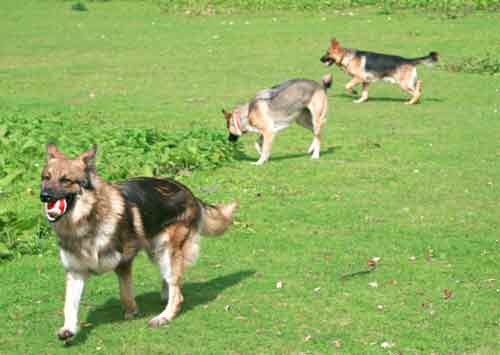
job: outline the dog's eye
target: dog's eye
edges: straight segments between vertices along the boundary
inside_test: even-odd
[[[65,177],[62,177],[58,180],[63,184],[71,184],[72,182],[71,180]]]
[[[46,175],[42,175],[42,180],[50,180],[50,176]]]

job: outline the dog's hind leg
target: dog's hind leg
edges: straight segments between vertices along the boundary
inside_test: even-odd
[[[417,80],[417,74],[415,66],[403,66],[400,70],[400,86],[403,90],[407,92],[412,96],[410,100],[404,103],[407,104],[414,104],[418,102],[420,98],[421,94],[421,86],[422,82],[419,80]]]
[[[134,297],[132,277],[132,262],[128,262],[120,265],[115,271],[118,277],[119,283],[120,293],[120,297],[122,304],[124,308],[124,319],[131,319],[138,314],[138,309]]]
[[[183,298],[180,287],[181,277],[183,271],[184,265],[182,253],[179,251],[172,251],[168,248],[165,248],[162,252],[158,259],[161,274],[165,282],[168,286],[168,301],[165,310],[148,322],[151,327],[158,327],[163,325],[175,318],[179,311],[180,311]]]
[[[354,101],[354,103],[360,103],[364,102],[368,100],[368,90],[369,82],[363,82],[362,85],[362,95],[359,99]]]
[[[313,130],[313,141],[309,149],[312,154],[311,159],[319,159],[320,153],[320,143],[321,139],[320,134],[322,126],[326,123],[326,114],[328,106],[327,96],[322,91],[316,93],[313,97],[308,107],[311,113]]]
[[[412,98],[407,102],[404,104],[409,104],[409,105],[418,103],[419,100],[421,96],[421,88],[422,82],[421,80],[417,80],[413,89],[408,90],[406,90],[412,94]]]
[[[159,265],[161,275],[164,281],[168,286],[168,301],[164,311],[149,321],[150,327],[159,327],[174,319],[181,309],[183,298],[181,291],[181,279],[186,263],[191,261],[189,255],[185,256],[182,245],[186,243],[190,235],[190,230],[186,225],[177,223],[169,227],[159,238],[164,239],[158,242],[159,246],[155,252],[155,258]]]

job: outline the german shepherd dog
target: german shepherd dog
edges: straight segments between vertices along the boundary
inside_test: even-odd
[[[152,260],[158,264],[163,281],[161,297],[168,301],[165,310],[148,322],[151,327],[158,327],[172,320],[180,310],[183,297],[180,287],[182,274],[186,266],[195,261],[199,250],[199,235],[222,235],[230,224],[238,203],[221,204],[216,206],[208,204],[195,197],[187,187],[171,179],[140,177],[117,183],[108,183],[97,175],[95,166],[96,146],[74,159],[70,159],[52,144],[48,144],[46,165],[43,169],[40,197],[44,204],[46,216],[58,236],[61,260],[66,272],[66,284],[64,314],[64,324],[57,334],[61,340],[67,341],[78,332],[78,310],[85,282],[90,275],[114,271],[118,277],[121,301],[124,307],[126,320],[132,318],[138,311],[133,292],[132,279],[132,261],[140,249],[145,249]]]
[[[352,76],[352,80],[345,86],[346,90],[351,94],[357,94],[353,89],[355,85],[362,84],[362,94],[360,98],[353,102],[362,103],[368,99],[368,87],[371,82],[383,80],[399,84],[402,89],[412,95],[410,100],[405,104],[415,104],[420,100],[422,81],[417,80],[416,64],[431,64],[438,61],[438,52],[432,52],[427,56],[417,58],[409,59],[398,56],[377,53],[347,48],[343,48],[336,39],[332,39],[326,54],[321,57],[320,61],[330,66],[334,63],[343,68],[348,74]]]
[[[319,159],[320,149],[320,129],[326,122],[326,116],[328,105],[326,90],[331,87],[332,75],[327,75],[323,79],[321,84],[313,80],[301,79],[292,79],[270,88],[260,91],[247,103],[237,106],[233,111],[229,112],[223,109],[222,112],[226,121],[230,141],[236,141],[242,135],[248,132],[254,132],[260,134],[255,146],[260,156],[259,160],[253,164],[260,165],[268,160],[271,152],[272,143],[275,135],[295,121],[300,125],[312,131],[314,136],[313,141],[307,153],[312,154],[312,159]]]

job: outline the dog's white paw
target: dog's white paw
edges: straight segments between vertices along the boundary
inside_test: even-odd
[[[359,104],[364,102],[368,99],[364,99],[362,98],[360,99],[352,101],[357,104]]]
[[[159,315],[152,319],[148,322],[149,326],[153,328],[157,328],[162,326],[168,323],[169,320],[165,316]]]
[[[313,154],[311,157],[312,160],[319,160],[320,157],[319,154]]]
[[[253,165],[254,165],[258,166],[263,164],[265,161],[259,161],[261,160],[254,162],[250,163]]]
[[[67,341],[71,339],[76,333],[77,332],[76,329],[71,330],[67,328],[63,327],[59,329],[59,330],[57,333],[58,338],[62,341]]]

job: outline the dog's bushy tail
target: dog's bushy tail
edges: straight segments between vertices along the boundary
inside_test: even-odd
[[[428,56],[426,56],[418,58],[411,59],[411,62],[414,64],[420,64],[431,65],[439,60],[439,55],[437,52],[433,51],[431,52],[430,52]]]
[[[332,86],[333,78],[331,74],[327,74],[322,77],[322,82],[324,90],[326,91]]]
[[[215,236],[222,235],[227,229],[231,223],[233,215],[240,203],[236,202],[233,202],[226,204],[211,205],[199,200],[202,209],[201,230],[201,234],[207,236]]]

